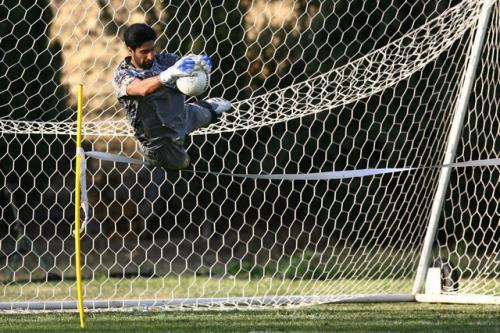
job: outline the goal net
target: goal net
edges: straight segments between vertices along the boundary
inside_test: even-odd
[[[0,5],[0,244],[0,309],[70,309],[76,307],[74,224],[76,104],[75,86],[84,84],[83,149],[143,159],[126,117],[113,92],[112,74],[127,53],[121,37],[130,23],[147,22],[158,32],[157,50],[183,55],[191,52],[211,54],[215,64],[207,97],[224,97],[233,103],[234,111],[186,138],[192,164],[186,171],[171,171],[89,157],[85,158],[84,193],[88,197],[81,253],[86,308],[220,308],[305,305],[340,301],[442,301],[499,303],[500,290],[500,167],[496,164],[442,168],[445,163],[499,159],[499,114],[499,2],[494,0],[299,1],[229,0],[212,2],[115,0],[107,1],[4,1]],[[239,175],[305,175],[384,168],[384,173],[368,175],[347,173],[342,179],[259,179]],[[426,274],[429,267],[439,268],[439,290],[425,290]]]

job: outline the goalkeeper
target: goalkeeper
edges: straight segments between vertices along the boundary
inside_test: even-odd
[[[206,126],[217,120],[222,113],[231,110],[230,102],[221,98],[213,98],[186,104],[185,97],[176,87],[176,82],[178,78],[191,75],[194,70],[204,70],[208,74],[212,69],[212,61],[207,55],[189,55],[179,59],[176,55],[167,53],[155,53],[154,48],[156,34],[152,28],[145,24],[133,24],[125,31],[124,40],[130,55],[123,60],[115,72],[113,80],[115,92],[119,101],[125,109],[148,164],[172,170],[182,169],[188,166],[190,162],[189,156],[184,147],[184,140],[186,135],[200,127]]]

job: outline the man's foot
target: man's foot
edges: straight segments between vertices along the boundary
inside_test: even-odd
[[[222,98],[212,98],[205,100],[208,104],[209,103],[215,113],[219,115],[230,110],[231,110],[232,106],[230,102],[229,101]]]

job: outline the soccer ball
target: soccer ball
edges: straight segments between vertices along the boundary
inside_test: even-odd
[[[195,70],[191,76],[181,77],[176,80],[177,89],[184,94],[188,96],[196,96],[200,95],[205,92],[208,88],[209,84],[209,77],[205,71],[201,70]]]

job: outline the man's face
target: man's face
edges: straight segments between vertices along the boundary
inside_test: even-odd
[[[155,54],[154,47],[154,41],[147,41],[135,49],[135,50],[129,47],[128,49],[131,55],[131,61],[133,65],[137,68],[146,69],[151,68]]]

